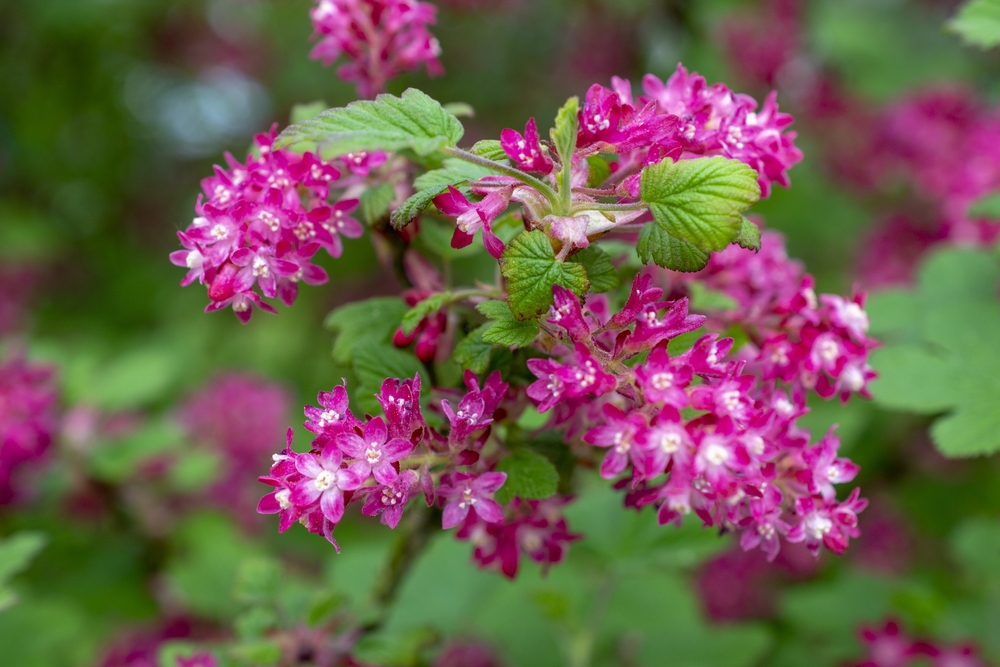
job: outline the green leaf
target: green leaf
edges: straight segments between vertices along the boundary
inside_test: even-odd
[[[689,287],[690,297],[690,307],[692,311],[702,313],[708,311],[732,311],[738,309],[738,304],[733,298],[722,292],[710,289],[700,282],[695,281],[690,283]]]
[[[1000,44],[1000,0],[970,0],[961,7],[956,15],[947,24],[947,29],[963,38],[966,43],[986,48],[991,48]]]
[[[457,117],[464,117],[475,118],[475,110],[470,104],[462,102],[453,102],[444,104],[443,107],[446,111]]]
[[[448,291],[434,294],[419,302],[408,311],[402,319],[401,325],[404,335],[410,336],[423,319],[440,310],[448,302],[452,295]]]
[[[221,456],[213,451],[206,451],[194,450],[184,452],[171,468],[169,474],[169,480],[172,488],[183,493],[191,493],[203,489],[217,479],[223,467]]]
[[[497,491],[495,497],[498,502],[505,505],[517,496],[523,499],[533,499],[538,500],[550,497],[556,493],[559,480],[558,471],[547,458],[528,449],[518,449],[497,464],[496,471],[507,473],[507,479],[503,486]]]
[[[742,248],[759,252],[761,245],[761,231],[759,227],[743,216],[739,234],[734,242]]]
[[[582,264],[558,262],[548,238],[542,231],[536,230],[518,235],[505,249],[500,260],[501,271],[507,283],[510,309],[515,319],[521,321],[536,317],[546,311],[553,301],[552,287],[557,284],[571,290],[582,298],[590,287],[586,272]]]
[[[584,266],[590,285],[590,290],[597,293],[607,292],[617,287],[620,281],[617,272],[612,264],[611,257],[598,246],[591,244],[591,245],[570,257],[568,261],[579,263]]]
[[[977,218],[1000,219],[1000,192],[993,192],[979,199],[970,206],[969,213],[970,217]]]
[[[579,106],[579,101],[578,97],[571,97],[558,112],[555,121],[555,126],[552,132],[552,139],[563,165],[571,161],[576,145],[579,128],[578,118]]]
[[[335,591],[319,591],[315,596],[308,608],[306,616],[306,622],[311,626],[317,626],[329,619],[333,612],[345,602],[345,596]]]
[[[410,379],[420,373],[423,386],[430,386],[424,365],[411,353],[387,344],[377,343],[366,343],[355,347],[353,354],[353,369],[359,381],[358,392],[352,396],[367,412],[376,412],[379,406],[374,396],[379,390],[385,379],[389,378]]]
[[[640,183],[641,199],[649,205],[654,217],[654,225],[668,236],[707,251],[722,250],[739,237],[743,222],[741,213],[758,201],[760,194],[756,171],[742,162],[721,157],[680,160],[676,163],[667,160],[643,169]],[[647,253],[640,250],[640,256],[654,256],[657,250],[648,244],[670,243],[663,235],[647,236]],[[677,250],[670,250],[669,255],[676,255]]]
[[[22,531],[0,540],[0,613],[17,603],[18,595],[7,585],[11,578],[26,569],[48,541],[47,536],[43,533],[31,531]]]
[[[915,344],[888,345],[873,352],[870,361],[873,368],[880,374],[870,385],[876,401],[884,407],[924,414],[933,414],[945,411],[961,400],[961,394],[958,390],[961,378],[955,376],[957,370],[950,356],[934,355],[926,346]]]
[[[999,395],[995,393],[991,396],[966,396],[953,413],[936,421],[931,427],[931,436],[936,446],[944,455],[954,458],[961,458],[996,453],[1000,448],[1000,412],[997,408]]]
[[[290,123],[293,124],[305,122],[314,118],[328,108],[326,103],[322,101],[317,101],[309,103],[293,105],[290,115]]]
[[[607,160],[599,156],[592,156],[587,158],[588,168],[588,177],[587,186],[593,188],[599,187],[611,174],[610,166]]]
[[[268,557],[252,556],[242,560],[237,569],[233,592],[234,598],[241,603],[248,605],[266,605],[272,603],[281,584],[282,573],[280,565]]]
[[[289,126],[280,134],[275,143],[276,148],[306,148],[316,145],[325,160],[351,152],[379,150],[392,152],[411,148],[418,156],[426,156],[445,148],[456,146],[464,132],[462,124],[439,103],[419,90],[409,88],[399,97],[386,94],[379,95],[375,100],[362,100],[351,103],[347,107],[330,109],[307,121]]]
[[[395,191],[392,185],[388,183],[381,184],[365,189],[360,198],[360,212],[362,219],[367,225],[372,226],[387,215],[395,195]]]
[[[497,162],[501,162],[509,159],[509,157],[503,149],[500,140],[482,140],[475,143],[469,151],[473,154]]]
[[[463,368],[471,370],[479,376],[488,369],[492,350],[495,345],[484,340],[483,336],[485,332],[495,325],[491,323],[486,323],[475,329],[455,347],[452,359]]]
[[[172,420],[164,418],[149,421],[136,431],[118,440],[101,444],[91,452],[88,460],[89,472],[96,479],[107,482],[120,482],[132,477],[143,463],[168,451],[175,450],[182,446],[187,438],[178,424]]]
[[[470,163],[456,158],[449,158],[444,160],[441,168],[428,171],[415,178],[414,187],[418,190],[435,190],[439,193],[444,191],[448,185],[459,185],[470,181],[474,181],[495,173],[479,165]]]
[[[431,205],[433,198],[446,191],[449,185],[458,186],[467,182],[477,180],[494,172],[483,167],[455,158],[450,158],[443,161],[442,168],[431,170],[417,177],[414,183],[417,192],[409,198],[392,213],[391,223],[395,229],[401,229],[418,216]]]
[[[133,409],[153,402],[164,397],[176,382],[181,371],[176,353],[162,347],[151,345],[123,352],[103,366],[100,373],[95,375],[86,399],[104,409],[115,410]]]
[[[707,265],[711,252],[676,238],[655,223],[648,223],[641,228],[636,248],[639,256],[643,263],[647,264],[651,261],[661,267],[684,272],[697,272]]]
[[[395,331],[408,308],[404,301],[396,297],[378,297],[342,306],[332,311],[326,318],[324,323],[327,328],[337,334],[332,353],[335,360],[343,364],[351,364],[354,347],[363,342],[387,342]]]
[[[483,340],[487,342],[507,346],[525,347],[533,341],[540,331],[539,325],[535,319],[520,321],[516,319],[507,303],[502,301],[487,301],[478,305],[477,310],[491,320],[486,326],[482,334]]]

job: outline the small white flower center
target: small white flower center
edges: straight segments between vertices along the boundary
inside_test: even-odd
[[[335,479],[334,474],[324,469],[315,479],[314,482],[315,488],[321,492],[326,490],[333,486]]]
[[[660,391],[670,388],[673,384],[674,377],[672,373],[666,372],[654,374],[651,379],[651,383],[654,388]]]
[[[279,489],[275,494],[275,500],[278,502],[280,509],[285,510],[291,507],[290,497],[291,493],[288,489]]]
[[[705,447],[704,457],[706,461],[715,466],[723,465],[729,457],[729,453],[726,448],[718,444],[712,443]]]
[[[365,454],[367,462],[373,466],[379,462],[382,454],[379,447],[378,443],[372,443],[369,448],[366,449]]]

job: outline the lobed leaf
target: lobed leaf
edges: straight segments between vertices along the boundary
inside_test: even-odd
[[[597,293],[607,292],[619,286],[619,276],[612,263],[610,255],[598,246],[592,245],[571,256],[568,261],[581,264],[586,270],[587,277],[590,282],[590,290]]]
[[[485,342],[507,346],[524,347],[530,344],[539,333],[540,328],[536,320],[532,319],[523,321],[517,321],[508,304],[502,301],[488,301],[478,305],[477,310],[491,320],[485,327],[482,337]]]
[[[471,370],[478,375],[485,373],[489,366],[490,358],[494,344],[484,340],[483,336],[485,332],[495,325],[491,323],[485,323],[474,330],[455,347],[452,359],[464,369]]]
[[[370,341],[379,343],[388,341],[398,326],[400,321],[409,308],[399,297],[377,297],[370,299],[341,306],[329,313],[324,322],[325,326],[337,334],[332,350],[333,358],[341,364],[351,364],[354,348],[360,343]]]
[[[546,311],[553,301],[552,287],[557,284],[571,290],[582,298],[590,286],[584,266],[573,262],[565,263],[557,260],[548,237],[541,230],[521,233],[505,248],[500,260],[501,271],[507,283],[510,309],[515,319],[521,321],[536,317]]]
[[[499,162],[504,161],[510,158],[503,149],[500,140],[482,140],[475,143],[470,150],[472,154],[494,161]]]
[[[991,48],[1000,44],[1000,0],[970,0],[961,6],[957,13],[946,25],[947,29],[963,38],[966,43],[985,48]]]
[[[516,450],[497,464],[496,471],[507,473],[507,479],[502,487],[494,494],[497,502],[506,505],[516,496],[526,500],[539,500],[550,497],[556,493],[559,480],[559,475],[554,465],[545,457],[528,449],[521,448]]]
[[[752,250],[759,253],[761,246],[761,231],[759,227],[748,219],[743,217],[739,233],[734,243],[745,249]]]
[[[374,100],[359,100],[344,107],[330,109],[309,120],[291,125],[280,134],[275,143],[275,148],[294,148],[301,145],[316,144],[322,157],[328,159],[351,152],[380,150],[389,152],[410,149],[420,156],[426,156],[447,147],[454,147],[464,134],[464,129],[460,121],[439,103],[419,90],[410,87],[399,97],[387,94],[380,95]]]
[[[655,221],[645,226],[639,240],[639,255],[646,261],[651,260],[664,267],[685,271],[694,271],[703,267],[710,252],[721,250],[740,237],[744,219],[740,214],[758,201],[760,194],[756,171],[742,162],[721,157],[714,157],[672,162],[668,160],[644,168],[640,180],[641,199],[649,205]]]

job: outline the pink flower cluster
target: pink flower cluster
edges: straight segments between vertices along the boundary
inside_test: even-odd
[[[52,441],[56,426],[55,405],[57,396],[54,384],[54,371],[53,367],[30,363],[20,356],[15,356],[0,364],[0,505],[11,503],[20,495],[17,476],[27,464],[36,463],[43,458]]]
[[[209,498],[226,508],[242,508],[249,505],[247,495],[256,493],[256,488],[248,488],[246,481],[254,479],[253,470],[272,453],[275,440],[281,437],[291,405],[291,399],[284,387],[241,374],[231,373],[218,376],[184,402],[179,408],[179,418],[191,437],[208,446],[222,457],[222,474],[208,491]]]
[[[761,546],[771,560],[778,554],[780,537],[792,542],[804,542],[815,554],[821,545],[840,555],[847,547],[850,538],[858,536],[857,515],[866,506],[857,489],[843,502],[837,502],[834,485],[852,481],[859,467],[838,455],[839,439],[830,432],[816,446],[809,446],[810,435],[796,425],[796,419],[806,412],[804,391],[787,392],[770,377],[751,375],[743,358],[726,359],[734,342],[708,333],[682,354],[668,352],[669,341],[703,326],[706,317],[688,314],[688,300],[661,301],[663,290],[652,285],[652,275],[638,275],[623,310],[609,317],[603,297],[591,298],[585,310],[573,293],[556,285],[549,332],[560,341],[553,359],[529,359],[528,366],[538,379],[527,391],[542,412],[555,409],[549,425],[565,427],[568,440],[582,435],[583,442],[608,450],[599,469],[605,479],[616,479],[627,471],[632,481],[625,504],[639,508],[655,504],[660,523],[679,522],[692,511],[707,525],[740,532],[744,550]]]
[[[977,651],[973,646],[965,644],[950,646],[927,640],[917,640],[904,634],[896,622],[891,620],[881,628],[865,628],[861,633],[867,654],[864,659],[854,664],[854,667],[915,667],[919,665],[929,665],[929,667],[989,667],[988,663],[979,656]]]
[[[787,258],[782,235],[774,232],[763,232],[759,253],[733,246],[712,255],[706,268],[695,274],[673,274],[674,278],[684,282],[697,281],[707,288],[729,296],[736,303],[736,309],[713,314],[723,326],[737,324],[745,330],[753,343],[740,351],[740,357],[748,362],[748,368],[765,381],[781,380],[796,390],[813,390],[826,399],[838,394],[845,403],[852,393],[870,398],[867,386],[876,375],[868,364],[869,352],[878,344],[866,336],[870,321],[864,309],[865,296],[862,292],[849,299],[834,295],[815,295],[813,276],[804,273],[800,264]]]
[[[366,176],[369,170],[385,163],[385,154],[347,154],[336,163],[324,161],[309,151],[302,156],[285,150],[272,150],[277,128],[273,126],[270,133],[256,135],[257,155],[250,154],[243,165],[226,153],[229,169],[215,166],[215,175],[201,181],[206,199],[199,198],[193,223],[178,236],[184,248],[169,255],[172,262],[189,270],[181,285],[197,281],[208,286],[208,313],[230,306],[242,323],[250,321],[253,306],[275,314],[275,308],[261,299],[278,297],[288,306],[296,300],[299,282],[315,285],[327,282],[327,272],[310,261],[321,247],[334,257],[339,257],[343,249],[341,237],[356,238],[362,234],[362,225],[349,214],[358,207],[358,199],[344,199],[330,206],[327,201],[333,187],[346,187],[352,178],[340,180],[342,173],[349,170],[355,179]]]
[[[315,435],[310,452],[296,453],[291,450],[291,428],[285,452],[275,455],[270,474],[259,479],[274,488],[259,503],[258,512],[279,515],[281,532],[300,521],[309,531],[322,534],[336,546],[332,533],[349,503],[363,501],[362,514],[378,517],[392,529],[399,525],[406,503],[422,495],[427,505],[442,507],[442,528],[460,527],[459,537],[471,540],[476,547],[475,556],[484,567],[496,565],[513,577],[520,552],[543,564],[561,561],[570,535],[558,509],[562,501],[525,501],[515,498],[506,509],[494,500],[494,493],[505,484],[507,474],[493,470],[500,457],[490,447],[488,456],[484,451],[495,415],[508,413],[501,405],[508,400],[508,386],[495,371],[481,384],[474,373],[465,372],[466,393],[437,403],[448,427],[441,432],[426,422],[420,407],[421,382],[419,374],[412,379],[386,379],[377,397],[385,416],[359,420],[351,413],[345,385],[318,394],[319,406],[307,406],[305,427]]]
[[[770,94],[760,110],[754,98],[733,92],[721,83],[709,86],[704,78],[680,66],[665,83],[651,74],[643,78],[644,96],[633,97],[631,83],[615,77],[610,88],[595,84],[589,89],[578,115],[579,133],[571,167],[571,201],[575,216],[554,215],[550,201],[542,191],[511,176],[488,176],[470,184],[471,193],[482,198],[475,202],[453,187],[433,200],[440,212],[457,218],[452,247],[459,248],[469,245],[481,229],[486,249],[498,259],[505,246],[492,230],[492,223],[514,202],[520,204],[526,225],[544,230],[562,244],[564,258],[572,249],[588,247],[590,239],[625,225],[649,219],[645,210],[587,211],[587,203],[596,204],[602,198],[614,198],[618,204],[637,204],[642,168],[662,161],[722,156],[744,162],[756,170],[763,195],[768,197],[772,183],[789,185],[787,170],[803,158],[794,143],[795,133],[787,130],[793,117],[778,111],[775,93]],[[548,185],[557,187],[557,154],[542,138],[534,119],[529,119],[523,133],[507,127],[501,134],[500,145],[513,165],[536,176]],[[587,159],[602,154],[615,154],[609,165],[610,175],[595,187],[587,187],[590,167]]]
[[[427,29],[436,22],[436,7],[432,4],[415,0],[318,0],[318,4],[310,12],[315,32],[319,39],[310,56],[329,66],[343,54],[349,62],[338,68],[337,73],[340,78],[354,83],[361,97],[371,98],[385,90],[387,82],[401,73],[425,66],[431,76],[443,74],[443,69],[437,58],[442,54],[440,45]]]

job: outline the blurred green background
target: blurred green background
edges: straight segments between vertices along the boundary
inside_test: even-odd
[[[97,443],[96,475],[109,485],[126,484],[142,461],[168,441],[172,406],[224,369],[251,372],[286,386],[294,398],[288,422],[299,424],[299,407],[350,373],[334,363],[322,318],[336,305],[397,290],[395,279],[380,272],[368,239],[349,240],[341,260],[320,259],[332,278],[326,286],[303,289],[296,306],[241,326],[229,312],[203,316],[204,290],[177,286],[183,272],[166,259],[191,217],[200,182],[227,150],[243,156],[255,132],[287,122],[292,104],[321,100],[334,107],[354,100],[354,89],[310,58],[309,0],[6,0],[0,14],[0,260],[5,268],[28,266],[37,273],[25,320],[5,341],[59,366],[63,406],[85,405],[148,420],[137,441]],[[925,420],[853,401],[848,407],[824,403],[805,419],[815,436],[837,421],[846,454],[863,466],[858,481],[873,505],[862,517],[863,538],[842,560],[823,555],[818,567],[787,565],[773,570],[718,560],[733,544],[696,526],[657,528],[652,515],[621,512],[620,499],[594,480],[581,478],[581,499],[568,511],[572,528],[587,535],[546,578],[529,565],[514,584],[469,564],[469,546],[442,534],[419,561],[386,628],[363,645],[362,658],[376,664],[416,664],[440,636],[484,638],[512,665],[601,664],[735,667],[836,665],[859,655],[858,625],[896,616],[915,633],[979,643],[993,663],[1000,658],[1000,471],[995,460],[945,461],[928,442]],[[243,638],[248,664],[270,664],[253,631],[255,600],[239,583],[274,561],[284,563],[276,604],[291,616],[307,612],[318,622],[339,605],[364,618],[366,597],[393,535],[357,514],[337,530],[344,554],[296,527],[279,539],[271,516],[248,527],[217,511],[189,508],[155,531],[127,516],[80,517],[67,499],[82,466],[79,453],[60,451],[30,504],[0,509],[0,535],[24,529],[45,531],[49,542],[29,568],[12,581],[20,602],[0,614],[0,664],[22,667],[102,664],[112,643],[159,632],[170,619],[184,619],[183,638]],[[645,71],[666,78],[678,63],[761,99],[767,91],[733,67],[722,42],[722,24],[762,16],[760,3],[717,0],[441,0],[438,26],[446,77],[407,75],[390,84],[393,93],[415,85],[443,102],[464,101],[476,108],[464,141],[492,138],[532,116],[548,120],[567,97],[618,74],[637,83]],[[941,29],[957,3],[928,0],[816,0],[804,3],[804,44],[810,67],[830,70],[855,97],[876,106],[940,81],[969,86],[989,101],[1000,93],[996,53],[972,50]],[[806,159],[792,170],[793,188],[780,189],[754,210],[787,236],[789,253],[803,260],[823,291],[847,292],[854,283],[861,236],[880,214],[879,202],[831,175],[824,160],[830,138],[823,123],[800,115],[796,127]],[[714,585],[733,598],[739,585],[751,589],[749,609],[721,622],[708,605]],[[778,84],[782,109],[799,114],[794,87]]]

